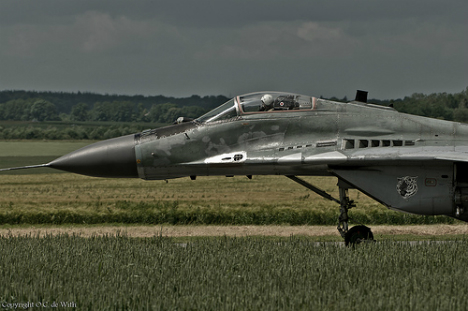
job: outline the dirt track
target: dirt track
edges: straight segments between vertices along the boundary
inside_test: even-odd
[[[339,236],[335,226],[83,226],[61,227],[31,227],[27,228],[23,227],[19,228],[0,228],[0,235],[5,236],[11,235],[16,236],[22,236],[27,235],[38,236],[64,234],[77,235],[85,237],[122,234],[133,237],[138,237],[165,236],[175,237],[198,236],[287,236],[295,235],[308,236]],[[468,224],[466,225],[428,225],[406,226],[371,226],[374,236],[383,235],[399,235],[403,234],[418,235],[445,235],[468,234]]]

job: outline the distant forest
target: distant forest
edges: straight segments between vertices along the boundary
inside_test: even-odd
[[[149,96],[105,95],[81,92],[75,93],[53,92],[17,91],[0,91],[0,120],[23,121],[91,121],[136,122],[171,123],[180,116],[196,118],[230,99],[222,95],[201,97],[196,95],[185,98],[178,98],[161,96]],[[368,102],[386,106],[393,104],[394,108],[401,112],[453,121],[468,122],[468,86],[464,91],[455,94],[435,93],[428,95],[417,93],[400,99],[384,100],[372,99]],[[348,101],[347,97],[340,99],[334,97],[330,100]]]
[[[160,96],[149,96],[105,95],[81,92],[75,93],[53,92],[17,91],[0,91],[0,120],[25,121],[93,121],[171,123],[180,116],[195,118],[230,99],[224,96],[206,96],[202,97],[195,95],[185,98],[179,98]]]
[[[185,98],[179,98],[160,96],[149,96],[105,95],[82,92],[74,93],[54,92],[18,91],[0,91],[0,139],[104,139],[137,132],[152,126],[158,126],[172,123],[179,117],[195,118],[220,105],[230,99],[222,95],[201,97],[196,95]],[[468,123],[468,87],[459,93],[452,94],[444,93],[435,93],[427,95],[419,93],[399,99],[384,100],[370,99],[370,103],[387,106],[392,105],[397,110],[401,112],[447,120]],[[333,97],[328,99],[344,102],[350,101],[345,97],[340,99]]]
[[[445,93],[434,93],[427,95],[420,93],[415,93],[402,99],[393,99],[387,100],[371,99],[367,102],[380,105],[387,106],[393,105],[396,110],[400,112],[428,117],[459,122],[468,122],[468,87],[459,93],[451,94]],[[331,98],[329,99],[345,102],[349,100],[345,97],[344,99]]]

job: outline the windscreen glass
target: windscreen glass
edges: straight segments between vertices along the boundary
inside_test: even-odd
[[[237,116],[237,111],[235,105],[234,99],[232,99],[220,106],[214,109],[202,116],[197,119],[197,121],[202,122],[210,122],[229,119]]]
[[[231,119],[243,114],[277,112],[286,111],[309,110],[313,109],[313,102],[312,97],[308,96],[293,94],[274,92],[263,92],[261,93],[254,93],[238,96],[235,98],[214,109],[197,119],[198,122],[211,122]]]

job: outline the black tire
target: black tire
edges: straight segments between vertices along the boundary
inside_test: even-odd
[[[348,230],[348,231],[345,235],[345,245],[348,246],[352,246],[356,244],[358,244],[366,240],[369,240],[373,241],[374,240],[373,233],[372,233],[370,228],[366,226],[362,225],[357,225],[359,226],[355,226]]]

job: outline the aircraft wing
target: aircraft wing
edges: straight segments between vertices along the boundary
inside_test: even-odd
[[[233,152],[211,157],[199,162],[186,163],[187,167],[202,165],[208,166],[207,170],[214,173],[218,167],[224,172],[228,167],[233,168],[233,174],[254,174],[253,169],[263,166],[265,175],[273,173],[285,175],[315,175],[314,170],[320,168],[344,181],[352,188],[358,189],[388,207],[412,213],[431,215],[437,214],[448,215],[453,215],[454,189],[454,180],[468,175],[468,146],[423,146],[419,147],[400,147],[363,148],[329,151],[318,153],[319,148],[314,148],[309,150],[299,149],[294,152],[282,156],[280,151],[276,157],[260,152]],[[462,169],[453,163],[467,162]],[[455,178],[457,169],[460,176]]]
[[[429,147],[397,148],[370,148],[359,150],[347,151],[333,151],[308,155],[302,153],[292,154],[278,158],[278,164],[290,165],[299,163],[313,165],[325,164],[334,166],[338,165],[355,166],[382,165],[394,165],[397,163],[420,161],[420,162],[437,161],[462,162],[468,162],[468,146],[448,146],[438,147],[431,146]]]
[[[318,153],[297,152],[282,156],[283,155],[275,156],[270,153],[252,152],[232,152],[218,155],[192,162],[184,163],[181,165],[192,166],[232,166],[264,164],[270,164],[282,166],[302,166],[327,165],[332,167],[341,166],[359,166],[392,165],[419,162],[443,161],[452,162],[468,162],[468,146],[451,146],[435,147],[431,146],[429,147],[397,148],[372,148],[348,150],[340,150]],[[307,171],[303,173],[307,176]]]
[[[429,146],[427,147],[395,148],[365,148],[361,150],[343,151],[335,151],[312,155],[304,156],[302,160],[304,164],[327,164],[330,173],[390,208],[401,210],[412,213],[431,215],[453,215],[454,198],[457,191],[465,191],[455,187],[461,187],[468,182],[468,146]]]

